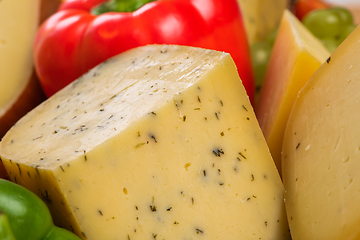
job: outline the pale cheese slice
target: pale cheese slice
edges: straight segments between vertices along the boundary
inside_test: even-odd
[[[9,128],[18,120],[29,111],[40,103],[45,100],[45,96],[36,77],[33,66],[32,49],[35,36],[39,22],[40,8],[40,0],[0,0],[0,140]],[[3,166],[0,161],[0,178],[6,177],[5,171]]]
[[[39,22],[40,0],[0,0],[0,74],[0,116],[4,115],[7,110],[11,107],[20,95],[26,86],[31,76],[33,69],[32,47]]]
[[[288,0],[237,0],[240,6],[244,21],[244,23],[248,38],[250,44],[255,42],[263,40],[273,31],[277,28],[281,19],[283,11],[287,8],[288,4]]]
[[[84,239],[267,239],[288,239],[289,235],[284,205],[282,184],[233,61],[229,54],[198,48],[154,45],[133,49],[106,61],[43,103],[18,122],[5,136],[0,145],[0,155],[11,179],[35,192],[47,202],[57,224],[72,230]]]
[[[338,48],[316,72],[301,91],[294,104],[285,133],[284,139],[282,165],[282,175],[286,193],[286,205],[291,233],[294,240],[303,239],[312,240],[325,239],[329,240],[350,239],[359,239],[360,235],[359,225],[360,221],[360,166],[359,162],[360,156],[360,116],[359,112],[360,106],[359,94],[360,90],[360,59],[359,55],[360,49],[360,28],[358,27]]]
[[[284,132],[289,115],[295,99],[298,93],[308,80],[320,66],[330,55],[320,41],[314,37],[296,17],[290,11],[285,10],[280,24],[276,40],[271,54],[264,81],[260,94],[259,102],[257,104],[255,110],[260,126],[263,132],[273,158],[280,172],[281,169],[281,155]]]

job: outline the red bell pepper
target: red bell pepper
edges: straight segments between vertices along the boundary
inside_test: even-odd
[[[35,67],[40,81],[47,96],[51,95],[98,64],[115,55],[132,48],[148,44],[170,44],[187,45],[223,51],[230,53],[236,64],[241,78],[251,101],[254,96],[254,82],[247,39],[240,9],[237,0],[123,0],[65,0],[60,6],[59,10],[42,24],[37,34],[34,45],[34,51]],[[142,3],[126,13],[120,6],[124,1],[128,3]],[[110,8],[102,11],[107,3]]]
[[[329,8],[331,6],[321,0],[298,0],[295,4],[294,9],[294,13],[296,17],[300,20],[301,20],[310,12],[314,10],[323,9]]]

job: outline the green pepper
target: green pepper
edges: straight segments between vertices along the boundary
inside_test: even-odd
[[[19,185],[4,179],[0,179],[0,239],[13,240],[24,240],[28,239],[33,240],[80,240],[80,238],[73,233],[65,229],[55,226],[54,224],[49,210],[45,203],[35,194],[29,190]]]

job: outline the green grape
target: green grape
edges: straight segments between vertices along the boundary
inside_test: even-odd
[[[332,11],[331,9],[323,9],[319,10],[315,10],[306,15],[303,19],[303,22],[306,27],[317,37],[321,39],[330,38],[335,38],[335,37],[340,35],[341,30],[342,26],[342,21],[336,11]]]
[[[339,42],[337,41],[333,38],[323,38],[325,39],[320,39],[320,40],[327,50],[331,53],[339,46]]]
[[[279,28],[276,28],[274,29],[270,32],[269,33],[266,37],[265,40],[272,46],[274,43],[277,35],[278,29]]]
[[[352,24],[350,25],[348,25],[342,28],[340,35],[338,39],[338,44],[340,45],[347,37],[357,26],[358,25]]]
[[[256,88],[258,92],[259,91],[261,87],[266,71],[272,48],[272,45],[265,41],[259,41],[261,42],[256,42],[252,44],[250,48],[251,52],[252,63],[255,77]]]
[[[339,17],[343,26],[352,25],[353,23],[353,17],[349,10],[343,7],[334,7],[330,9],[330,11],[334,11]]]

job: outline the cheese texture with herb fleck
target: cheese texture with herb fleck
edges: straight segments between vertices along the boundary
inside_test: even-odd
[[[329,240],[350,239],[360,239],[360,197],[359,193],[360,185],[360,129],[359,125],[360,119],[359,111],[360,107],[359,95],[360,85],[359,77],[360,71],[360,27],[357,27],[316,72],[300,92],[293,107],[285,133],[283,149],[282,174],[285,190],[286,205],[291,233],[294,240],[306,239],[311,240],[325,239]]]
[[[49,206],[57,224],[72,230],[84,239],[157,239],[161,240],[182,239],[287,239],[289,235],[285,213],[282,184],[230,54],[197,48],[174,46],[151,45],[131,50],[106,61],[93,69],[39,106],[18,122],[5,136],[0,146],[0,155],[11,179],[37,193]]]

